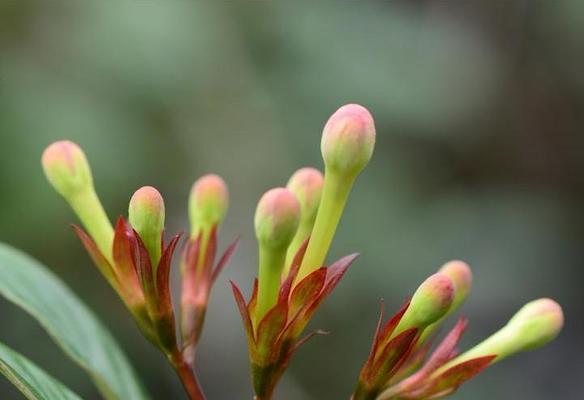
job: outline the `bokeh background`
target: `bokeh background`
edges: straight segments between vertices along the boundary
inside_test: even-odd
[[[279,388],[278,398],[286,400],[347,399],[369,347],[381,296],[396,309],[423,279],[450,258],[465,259],[475,268],[475,288],[461,312],[472,319],[463,344],[468,346],[501,326],[525,302],[545,295],[563,304],[568,323],[558,340],[542,350],[517,356],[491,369],[459,391],[453,399],[584,399],[583,335],[584,181],[584,3],[577,0],[517,1],[253,2],[121,1],[82,2],[25,0],[0,3],[0,240],[23,249],[47,264],[89,304],[119,339],[155,399],[184,399],[179,383],[159,354],[142,339],[118,300],[94,268],[69,226],[75,216],[44,180],[38,159],[45,145],[67,137],[83,146],[93,166],[97,189],[112,219],[125,211],[132,192],[145,183],[156,186],[166,196],[168,231],[187,230],[186,203],[191,183],[207,171],[222,174],[230,186],[232,205],[221,233],[223,246],[239,234],[244,238],[239,251],[215,288],[198,361],[201,379],[210,399],[250,399],[251,393],[244,336],[228,285],[228,278],[239,282],[248,294],[257,260],[252,218],[257,200],[270,187],[283,185],[296,168],[307,165],[320,167],[319,134],[328,116],[343,103],[357,102],[369,107],[377,122],[378,140],[374,158],[357,182],[329,258],[359,250],[363,254],[312,323],[333,333],[313,340],[295,357]],[[0,340],[26,354],[87,399],[99,398],[88,378],[67,360],[33,320],[5,301],[0,301]],[[0,399],[19,399],[21,395],[0,379]]]

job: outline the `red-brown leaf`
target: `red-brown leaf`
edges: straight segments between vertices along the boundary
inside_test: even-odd
[[[227,249],[223,254],[214,269],[212,273],[212,283],[214,283],[221,272],[231,258],[237,248],[241,238],[237,238]]]
[[[243,296],[240,290],[236,284],[232,281],[230,281],[234,298],[239,310],[247,337],[250,344],[255,344],[255,338],[251,318],[249,313]]]

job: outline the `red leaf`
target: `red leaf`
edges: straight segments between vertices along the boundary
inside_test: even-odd
[[[253,316],[255,314],[255,310],[257,302],[258,284],[258,280],[257,277],[254,281],[253,285],[252,294],[248,303],[247,306],[248,313]]]
[[[391,377],[403,363],[409,354],[418,336],[418,330],[415,328],[411,328],[399,334],[387,343],[375,358],[375,361],[368,374],[368,378],[380,383],[386,383]]]
[[[232,288],[233,295],[242,319],[248,340],[248,344],[255,344],[255,337],[252,324],[251,318],[247,308],[245,302],[244,298],[240,290],[236,284],[232,281],[230,281]]]
[[[308,244],[309,238],[307,238],[300,247],[296,253],[293,259],[289,274],[284,280],[281,285],[279,297],[279,301],[285,298],[288,298],[294,281],[295,281],[297,275],[303,258],[305,254]]]
[[[180,238],[181,234],[176,234],[171,240],[166,248],[163,252],[157,267],[156,275],[156,288],[160,306],[167,310],[172,310],[172,302],[170,290],[170,275],[171,263],[175,248]]]
[[[319,294],[324,285],[327,274],[327,269],[324,266],[311,273],[296,284],[289,299],[290,309],[290,314],[292,315],[309,306],[312,302]]]
[[[145,246],[145,245],[138,233],[132,229],[132,235],[136,243],[137,251],[137,255],[135,263],[141,285],[143,289],[147,304],[151,304],[156,301],[157,296],[156,293],[156,283],[154,277],[149,253]]]
[[[396,387],[396,392],[409,392],[421,386],[430,375],[441,366],[451,359],[455,348],[467,324],[467,320],[461,317],[455,326],[438,346],[425,364],[420,370],[401,382]]]
[[[217,225],[215,224],[211,230],[208,242],[206,248],[204,249],[205,253],[203,256],[203,264],[202,268],[204,272],[203,274],[207,280],[211,277],[213,263],[216,255],[217,241]]]
[[[428,389],[424,391],[424,398],[438,395],[444,393],[451,393],[460,387],[464,383],[478,374],[491,364],[491,363],[496,357],[496,355],[490,355],[472,359],[456,365],[447,370],[433,380]]]
[[[92,260],[97,267],[106,278],[114,287],[116,289],[120,287],[119,281],[116,276],[112,267],[105,257],[98,248],[94,241],[90,238],[88,234],[76,225],[71,225],[78,236]]]
[[[437,347],[428,360],[422,369],[425,373],[429,374],[433,372],[446,362],[451,359],[457,345],[468,323],[468,321],[462,316],[454,327]]]
[[[267,365],[276,361],[279,357],[280,346],[275,345],[279,337],[287,322],[288,310],[288,306],[287,302],[280,302],[271,308],[258,324],[256,339],[257,361],[259,365]]]
[[[325,282],[323,288],[319,294],[314,300],[311,305],[307,308],[305,313],[308,318],[312,315],[323,300],[331,293],[350,266],[359,255],[358,253],[354,253],[338,260],[328,267]]]
[[[135,257],[135,249],[132,242],[132,233],[131,229],[126,222],[123,217],[119,217],[116,224],[115,228],[112,254],[113,252],[114,271],[121,282],[124,282],[124,285],[130,282],[134,285],[138,285],[138,272]]]
[[[411,302],[407,301],[398,312],[391,317],[385,325],[382,330],[376,338],[375,340],[379,342],[378,347],[385,347],[390,339],[391,336],[407,310]]]
[[[385,304],[383,298],[380,301],[380,314],[377,323],[372,344],[370,350],[369,355],[365,364],[362,369],[364,370],[368,370],[373,362],[376,354],[379,342],[379,337],[383,320]]]
[[[223,254],[214,269],[212,273],[212,278],[211,280],[213,284],[221,272],[230,259],[237,248],[241,238],[237,238],[227,249]]]

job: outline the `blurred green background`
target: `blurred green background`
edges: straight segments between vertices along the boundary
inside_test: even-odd
[[[222,246],[241,233],[243,244],[215,288],[197,366],[209,399],[251,399],[245,339],[227,282],[233,278],[249,293],[257,262],[252,220],[256,202],[267,188],[284,184],[294,169],[307,165],[320,167],[319,134],[328,116],[343,103],[358,102],[368,107],[376,119],[378,138],[374,159],[357,182],[329,258],[357,251],[363,254],[318,314],[311,327],[331,330],[331,335],[314,339],[295,357],[277,392],[279,400],[347,399],[368,349],[382,296],[395,310],[423,279],[450,258],[465,259],[475,268],[475,287],[462,312],[472,320],[463,343],[466,347],[498,328],[525,302],[541,296],[553,297],[563,304],[568,323],[559,339],[541,351],[519,355],[491,369],[459,391],[453,399],[584,399],[583,325],[584,161],[584,5],[580,0],[518,1],[254,2],[120,1],[122,2],[2,1],[0,8],[0,238],[45,262],[93,307],[120,340],[155,399],[184,399],[179,383],[160,355],[143,340],[110,288],[99,275],[68,225],[76,217],[44,180],[39,161],[43,148],[55,139],[73,139],[84,148],[93,167],[97,189],[112,219],[125,211],[132,191],[145,184],[154,185],[165,195],[168,231],[187,230],[186,203],[190,184],[207,171],[221,174],[230,186],[232,204],[221,234]],[[87,399],[99,398],[89,380],[64,356],[30,317],[4,301],[0,301],[0,340],[26,354]],[[21,395],[0,379],[0,399],[18,399]]]

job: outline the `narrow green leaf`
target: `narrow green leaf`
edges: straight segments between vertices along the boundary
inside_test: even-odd
[[[0,243],[0,293],[10,301],[21,307],[37,320],[69,357],[88,372],[104,398],[111,400],[139,400],[148,399],[126,357],[111,335],[87,306],[82,303],[70,289],[49,270],[33,258],[7,245]]]
[[[81,398],[25,357],[0,343],[0,371],[28,400],[81,400]]]

